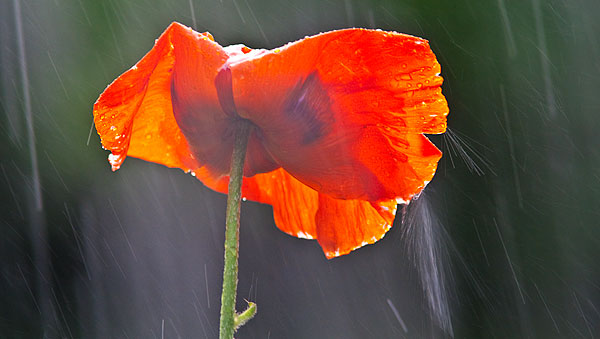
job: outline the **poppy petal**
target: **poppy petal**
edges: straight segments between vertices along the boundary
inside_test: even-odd
[[[173,167],[181,168],[186,171],[197,166],[192,156],[185,140],[173,116],[171,101],[171,75],[174,62],[172,36],[180,31],[181,25],[173,23],[157,40],[153,48],[134,66],[110,84],[94,104],[94,120],[104,148],[113,152],[109,157],[113,170],[118,169],[127,155]]]
[[[275,223],[279,229],[286,233],[300,238],[317,239],[328,259],[346,254],[357,248],[373,243],[381,239],[392,226],[395,216],[397,205],[395,200],[384,201],[375,203],[361,200],[349,200],[335,199],[320,193],[305,185],[280,168],[269,173],[258,174],[249,178],[244,178],[242,193],[243,197],[250,200],[272,205]],[[201,170],[195,174],[207,186],[217,191],[227,193],[228,177],[223,177],[215,181],[209,176],[205,176]]]
[[[229,172],[229,166],[233,144],[236,124],[234,119],[229,113],[224,111],[216,85],[220,83],[219,70],[227,62],[228,56],[221,46],[185,27],[181,33],[173,36],[172,42],[175,61],[173,69],[173,77],[170,89],[172,97],[173,114],[183,134],[186,138],[192,152],[198,163],[205,167],[216,176]]]
[[[197,161],[215,178],[229,173],[235,132],[239,118],[236,111],[232,93],[231,72],[227,65],[231,53],[207,37],[182,26],[180,34],[174,34],[172,40],[173,52],[175,59],[171,89],[173,113],[177,122],[186,138],[192,152]],[[250,176],[256,173],[271,171],[279,167],[270,157],[262,145],[260,131],[253,127],[249,136],[244,174]]]
[[[426,40],[398,33],[359,29],[350,29],[321,34],[298,41],[241,62],[231,64],[234,95],[238,113],[258,126],[263,136],[263,144],[273,159],[295,177],[315,190],[338,199],[359,199],[373,201],[396,199],[407,201],[422,190],[432,177],[441,153],[423,137],[416,137],[423,133],[442,133],[446,127],[447,104],[441,93],[440,67]]]
[[[307,239],[314,239],[317,235],[315,223],[315,215],[319,206],[319,200],[318,193],[311,188],[303,184],[280,168],[271,172],[258,174],[252,177],[244,177],[241,195],[246,199],[266,204],[272,205],[275,223],[280,230],[290,235]],[[218,192],[227,193],[229,177],[225,176],[216,180],[209,174],[201,170],[195,174],[206,186]]]
[[[396,200],[374,203],[361,200],[349,200],[335,199],[323,194],[319,194],[319,207],[316,217],[317,239],[328,259],[349,253],[353,250],[368,244],[374,243],[381,239],[391,227],[393,223],[397,207]]]
[[[281,168],[269,173],[258,174],[250,178],[244,178],[243,196],[251,200],[272,205],[275,223],[279,229],[288,234],[301,238],[310,239],[314,239],[317,235],[315,223],[315,217],[319,204],[318,193],[311,188],[303,184]]]

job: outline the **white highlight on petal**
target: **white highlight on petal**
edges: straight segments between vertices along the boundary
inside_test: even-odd
[[[306,233],[302,231],[299,231],[296,235],[296,237],[306,239],[314,239],[311,235]]]
[[[407,201],[400,197],[398,197],[395,199],[397,204],[407,204],[411,201],[409,200]]]
[[[119,157],[116,155],[111,153],[110,155],[109,153],[108,159],[111,164],[117,162]]]
[[[231,66],[235,66],[236,64],[261,57],[270,51],[263,49],[251,49],[249,52],[245,53],[241,50],[246,46],[242,44],[233,45],[227,46],[223,48],[228,55],[228,59],[226,63],[221,67]]]

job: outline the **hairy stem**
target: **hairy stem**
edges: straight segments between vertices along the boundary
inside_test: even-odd
[[[237,124],[235,135],[234,147],[232,156],[226,215],[225,245],[224,262],[223,285],[221,302],[220,325],[220,339],[232,339],[236,328],[234,320],[236,315],[235,310],[236,296],[238,280],[239,225],[241,195],[241,189],[243,177],[243,170],[248,138],[250,129],[250,123],[245,120],[240,120]]]

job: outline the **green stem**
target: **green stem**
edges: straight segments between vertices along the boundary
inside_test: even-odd
[[[236,330],[243,325],[253,318],[257,311],[257,308],[255,303],[248,301],[247,300],[248,305],[247,309],[243,312],[235,315],[234,320],[234,325]]]
[[[240,120],[236,126],[234,147],[231,162],[231,168],[228,193],[226,216],[225,247],[224,262],[223,285],[221,303],[220,326],[220,339],[232,339],[235,329],[234,319],[235,317],[235,305],[238,277],[239,226],[241,191],[243,176],[243,170],[248,138],[250,129],[250,125],[248,121],[244,120]]]

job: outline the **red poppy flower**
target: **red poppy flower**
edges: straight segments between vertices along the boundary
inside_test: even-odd
[[[248,199],[272,205],[276,225],[283,231],[294,236],[318,240],[328,259],[381,239],[393,223],[397,202],[405,203],[418,194],[433,177],[441,153],[423,134],[443,133],[446,128],[447,104],[441,90],[440,67],[426,40],[398,33],[361,29],[348,29],[329,32],[306,38],[273,50],[252,49],[242,45],[221,47],[209,33],[198,33],[178,23],[172,23],[159,38],[150,52],[135,65],[109,85],[94,105],[94,120],[104,147],[113,153],[108,157],[114,171],[120,167],[126,155],[193,172],[206,186],[226,194],[236,120],[247,119],[252,124],[244,169],[243,196]]]

